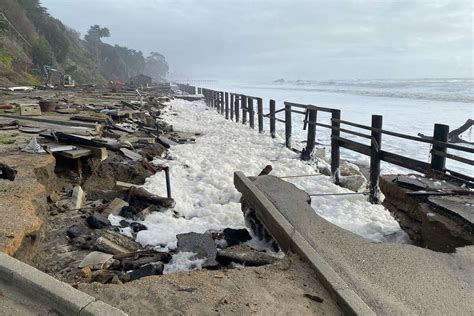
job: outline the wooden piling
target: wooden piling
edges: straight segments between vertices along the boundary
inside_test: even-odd
[[[245,95],[241,95],[241,99],[242,115],[242,124],[246,124],[247,118],[247,97]]]
[[[433,144],[432,150],[431,163],[431,168],[435,171],[443,172],[445,168],[446,164],[446,157],[441,155],[436,154],[436,152],[440,152],[445,154],[447,153],[447,149],[445,146],[437,144]],[[446,143],[448,141],[449,127],[448,125],[440,124],[434,124],[433,140]]]
[[[339,142],[337,138],[340,136],[340,130],[339,132],[340,125],[339,121],[341,116],[340,110],[332,110],[332,120],[331,125],[332,129],[331,136],[331,173],[334,180],[335,184],[340,184],[339,178],[340,174],[339,170],[340,160],[340,151]]]
[[[255,123],[255,115],[253,103],[253,98],[249,98],[248,101],[248,108],[249,118],[250,128],[252,128],[253,130]]]
[[[292,120],[291,105],[289,104],[285,104],[285,143],[287,148],[291,149],[291,145],[292,127]]]
[[[317,110],[313,109],[308,109],[308,120],[307,124],[308,126],[307,141],[307,145],[305,149],[303,150],[301,158],[304,160],[309,160],[311,159],[311,155],[314,149],[316,141],[316,127],[315,123],[317,122]]]
[[[258,98],[257,101],[258,120],[258,127],[259,133],[263,133],[263,102],[262,98]]]
[[[239,116],[240,112],[239,107],[240,97],[239,95],[235,95],[235,104],[234,108],[235,112],[235,121],[238,122],[239,122]]]
[[[230,96],[230,119],[233,120],[234,118],[234,94],[231,93]]]
[[[275,100],[270,99],[269,103],[270,113],[270,133],[272,138],[275,138],[276,136],[276,130],[275,132],[276,126],[276,121],[275,104]]]
[[[227,92],[225,92],[225,117],[228,121],[229,117],[229,93]]]
[[[371,143],[370,152],[371,150],[370,161],[370,170],[369,197],[369,201],[374,204],[380,204],[380,191],[379,187],[380,167],[380,156],[382,136],[381,132],[382,128],[383,117],[379,115],[372,115],[372,120]]]

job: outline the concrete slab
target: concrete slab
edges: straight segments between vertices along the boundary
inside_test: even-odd
[[[285,220],[287,227],[280,231],[282,236],[274,236],[278,241],[283,240],[283,244],[288,244],[288,237],[291,248],[300,243],[301,252],[306,253],[305,247],[314,249],[319,256],[313,260],[323,260],[342,280],[335,279],[334,286],[342,297],[343,293],[354,291],[376,314],[467,314],[474,313],[474,253],[474,246],[469,246],[458,249],[457,253],[449,254],[436,252],[406,244],[384,244],[372,242],[334,225],[317,215],[306,201],[307,195],[293,185],[272,176],[260,176],[253,181],[255,195],[263,195]],[[257,215],[264,205],[253,200],[249,203],[257,209]],[[238,187],[246,198],[246,192]]]

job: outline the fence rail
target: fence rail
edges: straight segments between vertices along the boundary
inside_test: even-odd
[[[316,126],[331,130],[331,172],[336,184],[339,184],[340,148],[344,148],[370,157],[369,200],[373,203],[379,203],[379,191],[380,163],[383,161],[437,178],[451,180],[465,184],[469,187],[474,187],[474,177],[446,169],[446,160],[451,159],[469,165],[474,165],[474,160],[448,153],[446,149],[453,149],[468,153],[474,153],[474,148],[448,143],[449,126],[441,124],[434,124],[433,138],[431,139],[408,135],[383,129],[383,117],[379,115],[372,115],[371,125],[365,125],[341,119],[341,111],[336,109],[292,102],[284,102],[284,107],[276,110],[276,101],[269,99],[269,113],[263,113],[263,98],[219,91],[203,88],[197,88],[197,92],[204,95],[205,102],[209,107],[214,108],[228,119],[246,124],[248,119],[249,128],[255,128],[255,113],[258,118],[258,130],[262,133],[264,129],[264,118],[269,119],[270,135],[274,138],[276,134],[276,122],[285,123],[285,146],[292,149],[292,114],[304,115],[303,124],[303,130],[307,130],[306,146],[301,153],[301,159],[309,160],[316,144]],[[382,135],[395,137],[432,145],[431,162],[425,162],[387,151],[382,149]],[[370,140],[370,145],[363,144],[348,138],[341,136],[341,133],[352,135]],[[318,112],[329,113],[331,117],[328,125],[317,121]],[[276,113],[284,112],[285,119],[277,118]],[[347,126],[357,128],[364,131],[355,131],[344,127]],[[186,92],[196,88],[186,86]],[[258,102],[255,112],[254,101]]]

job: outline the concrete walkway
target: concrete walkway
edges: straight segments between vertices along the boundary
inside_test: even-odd
[[[269,229],[277,240],[294,247],[295,236],[299,236],[317,253],[319,258],[330,266],[343,280],[343,285],[331,284],[336,290],[345,284],[373,310],[378,314],[448,314],[461,315],[474,313],[474,246],[463,247],[453,254],[441,253],[405,244],[385,244],[372,242],[334,225],[317,215],[308,203],[309,196],[291,184],[272,176],[257,177],[253,182],[243,179],[242,173],[236,173],[236,186],[250,206],[255,209],[262,221],[273,224]],[[274,214],[271,219],[262,203],[256,199],[259,195],[269,202],[279,214]],[[287,222],[286,234],[281,234],[275,230],[274,218],[282,216],[280,222]]]

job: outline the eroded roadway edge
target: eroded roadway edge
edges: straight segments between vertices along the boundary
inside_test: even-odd
[[[57,280],[50,276],[18,260],[0,252],[0,284],[3,283],[16,289],[27,299],[40,305],[48,306],[61,314],[68,315],[108,315],[112,316],[127,315],[126,313],[74,288],[67,284]]]
[[[324,259],[285,218],[262,192],[241,172],[235,172],[234,177],[234,183],[236,187],[243,195],[247,203],[248,203],[258,211],[259,219],[264,222],[266,227],[277,241],[284,252],[291,250],[295,252],[312,265],[316,272],[319,279],[323,285],[329,292],[341,309],[344,314],[349,315],[375,315],[368,305],[355,293],[331,267]]]

